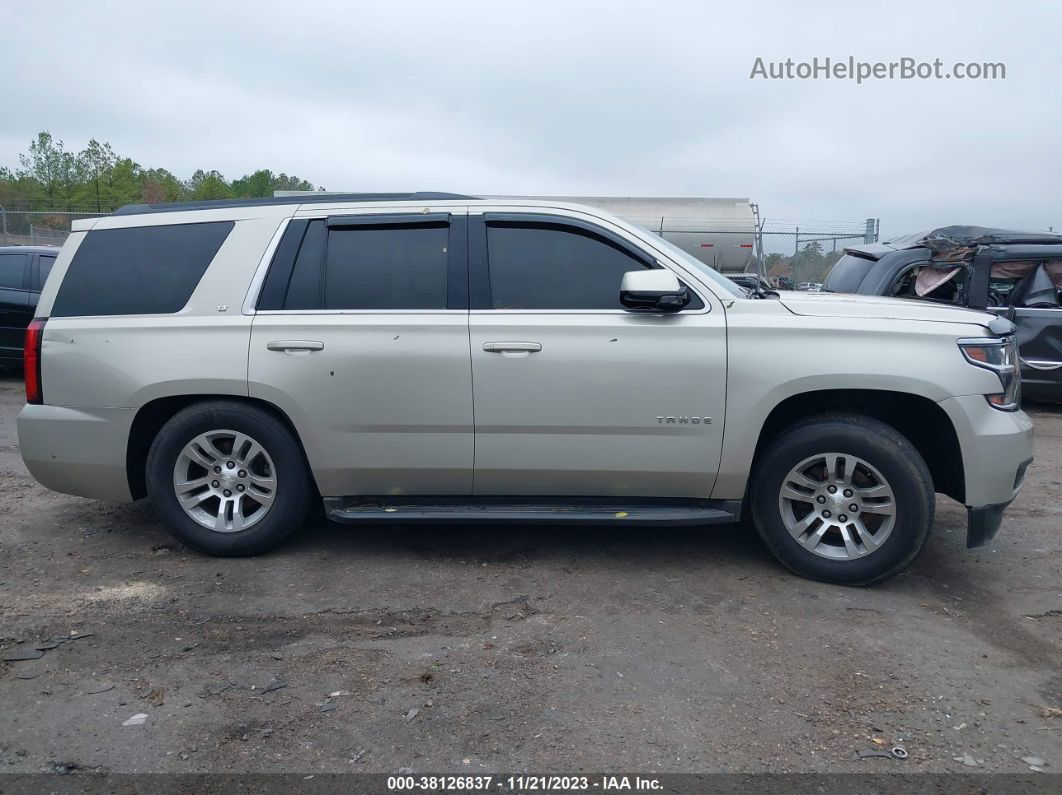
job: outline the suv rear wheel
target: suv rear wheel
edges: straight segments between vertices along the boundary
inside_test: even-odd
[[[934,493],[929,469],[915,447],[895,429],[877,420],[852,413],[817,417],[792,427],[773,441],[761,457],[753,477],[751,501],[754,524],[770,550],[789,568],[804,577],[841,584],[866,585],[888,578],[905,568],[922,548],[928,536],[934,513]]]
[[[210,554],[225,556],[251,555],[276,547],[303,524],[312,506],[313,489],[300,445],[286,426],[263,409],[231,401],[209,401],[188,407],[179,412],[161,428],[148,454],[146,473],[147,491],[157,514],[170,533],[188,546]]]

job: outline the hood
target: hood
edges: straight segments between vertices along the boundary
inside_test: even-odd
[[[790,291],[778,291],[781,303],[794,314],[808,316],[929,321],[987,326],[997,316],[991,313],[919,300],[835,293],[810,293]]]

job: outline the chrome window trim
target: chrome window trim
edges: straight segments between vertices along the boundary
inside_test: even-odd
[[[710,313],[710,304],[704,300],[705,308],[675,312],[664,312],[632,311],[617,309],[518,309],[483,309],[471,310],[469,314],[478,316],[503,314],[508,315],[516,314],[523,315],[531,314],[538,315],[588,315],[645,316],[662,317],[684,315],[702,315]]]
[[[1004,307],[1000,309],[1006,310],[1012,308],[1016,311],[1023,313],[1034,313],[1038,314],[1043,313],[1052,313],[1057,314],[1062,318],[1062,307],[1030,307],[1016,306],[1014,307]]]
[[[439,309],[331,309],[309,310],[259,310],[255,314],[261,316],[284,316],[289,315],[312,316],[370,315],[436,315],[440,314],[459,315],[466,315],[470,312],[466,309],[451,309],[441,308]]]

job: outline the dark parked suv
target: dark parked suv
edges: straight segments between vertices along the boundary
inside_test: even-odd
[[[826,291],[919,299],[977,309],[987,309],[1010,319],[1015,324],[1024,394],[1032,398],[1062,401],[1062,235],[1042,232],[1024,232],[969,226],[951,226],[877,243],[848,248],[832,269],[824,285]]]
[[[24,339],[27,327],[34,316],[42,288],[53,265],[59,250],[53,247],[23,246],[0,247],[0,365],[22,365]]]

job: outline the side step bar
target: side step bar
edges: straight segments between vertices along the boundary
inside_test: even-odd
[[[627,524],[646,526],[693,526],[739,522],[742,501],[682,499],[663,500],[608,498],[528,498],[484,497],[478,498],[420,497],[325,497],[324,502],[326,514],[331,521],[349,524],[395,523],[400,524],[462,524],[485,523],[586,525]]]

